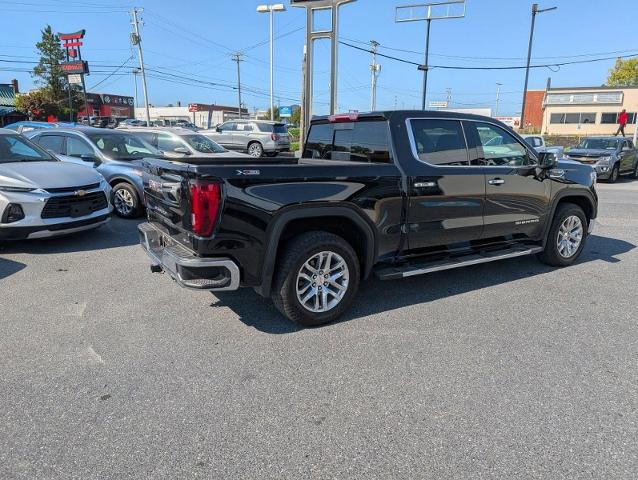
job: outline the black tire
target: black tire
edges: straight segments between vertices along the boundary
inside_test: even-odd
[[[585,246],[588,234],[588,222],[585,214],[580,206],[570,203],[562,203],[558,207],[554,216],[547,240],[545,250],[538,255],[539,260],[548,265],[556,267],[564,267],[572,265],[578,258]],[[568,257],[563,256],[559,251],[558,244],[559,233],[561,226],[565,220],[572,216],[576,216],[580,219],[582,228],[582,238],[578,247],[575,253]]]
[[[612,183],[612,184],[617,182],[620,174],[619,164],[617,162],[612,169],[612,171],[608,180],[608,183]]]
[[[638,179],[638,161],[637,159],[635,166],[632,176],[633,179]]]
[[[248,149],[247,150],[248,154],[254,157],[263,157],[264,155],[264,150],[262,145],[258,142],[253,142],[248,145]]]
[[[131,184],[124,182],[116,184],[113,188],[113,199],[114,211],[116,215],[122,218],[131,219],[137,218],[141,215],[142,205],[136,190]]]
[[[315,327],[332,322],[340,317],[350,306],[358,290],[360,281],[360,271],[359,260],[351,245],[341,237],[330,233],[319,231],[315,231],[300,235],[289,242],[279,259],[273,287],[272,300],[281,313],[289,319],[301,325],[308,327]],[[321,252],[330,252],[341,257],[347,266],[348,280],[345,293],[341,299],[333,308],[323,312],[314,312],[306,308],[300,301],[297,295],[298,282],[303,280],[299,279],[298,275],[304,265]]]

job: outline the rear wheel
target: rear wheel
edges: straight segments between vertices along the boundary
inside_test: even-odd
[[[358,290],[360,278],[360,270],[358,257],[348,242],[338,236],[325,232],[310,232],[301,235],[292,240],[283,252],[275,278],[272,299],[278,309],[289,319],[305,326],[318,326],[332,322],[342,315],[350,306]]]
[[[248,147],[248,154],[254,157],[262,157],[264,153],[264,152],[263,148],[261,144],[257,142],[253,142],[255,143],[251,143]]]
[[[138,217],[141,213],[141,203],[135,188],[127,183],[123,182],[113,186],[113,201],[115,212],[119,217],[130,219]]]
[[[554,217],[544,251],[539,255],[539,259],[544,263],[553,266],[561,267],[568,266],[574,263],[581,254],[585,244],[587,236],[587,219],[581,207],[577,205],[569,203],[564,203],[559,206]]]

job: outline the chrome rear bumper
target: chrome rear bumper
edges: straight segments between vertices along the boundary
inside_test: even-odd
[[[240,283],[240,270],[234,261],[228,258],[206,258],[198,257],[190,251],[170,238],[150,223],[143,223],[138,226],[141,245],[151,259],[153,266],[152,271],[165,271],[182,287],[191,289],[215,291],[227,291],[238,290]]]

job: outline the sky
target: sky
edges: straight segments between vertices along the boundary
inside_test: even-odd
[[[18,78],[22,92],[35,86],[28,70],[37,59],[35,47],[43,27],[49,23],[57,33],[87,29],[82,57],[90,62],[92,73],[86,80],[89,91],[133,96],[134,88],[133,68],[138,65],[137,53],[130,45],[131,17],[128,12],[134,6],[142,8],[141,38],[148,75],[149,102],[153,105],[200,103],[237,105],[237,72],[231,55],[238,51],[245,53],[241,66],[243,100],[250,110],[269,107],[269,78],[268,15],[256,13],[259,0],[104,0],[0,0],[2,31],[0,39],[0,84]],[[638,13],[634,0],[608,0],[604,3],[587,0],[542,0],[541,8],[557,6],[558,10],[537,15],[532,65],[540,65],[638,54]],[[525,66],[533,1],[524,0],[467,0],[466,18],[431,22],[430,64],[434,66],[493,67]],[[368,50],[371,39],[380,43],[379,53],[422,64],[425,45],[425,22],[395,23],[395,6],[419,2],[412,0],[356,0],[340,9],[339,40]],[[452,108],[495,107],[497,83],[501,83],[500,115],[520,114],[525,70],[461,70],[434,68],[430,70],[427,101],[445,101],[450,95]],[[300,103],[302,54],[305,41],[305,9],[292,8],[286,0],[287,11],[275,14],[275,104],[288,105]],[[421,107],[422,76],[415,65],[379,57],[382,68],[378,82],[377,109]],[[339,111],[370,110],[370,53],[339,44]],[[613,59],[598,62],[531,69],[529,89],[543,89],[551,76],[553,87],[596,86],[604,84]],[[315,45],[315,114],[327,113],[329,98],[329,43],[324,40]]]

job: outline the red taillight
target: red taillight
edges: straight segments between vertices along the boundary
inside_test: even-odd
[[[271,139],[274,141],[278,141],[280,138],[278,134],[274,133],[272,134],[271,135]]]
[[[333,115],[329,116],[329,120],[331,123],[335,123],[352,122],[357,121],[360,115],[356,112],[350,112],[352,113],[345,114],[341,114]]]
[[[192,230],[197,236],[204,237],[211,237],[213,232],[217,219],[221,203],[221,188],[219,183],[195,183],[190,185],[191,203],[191,218]]]

